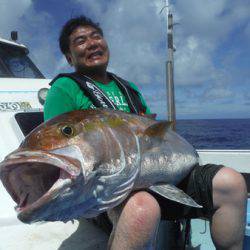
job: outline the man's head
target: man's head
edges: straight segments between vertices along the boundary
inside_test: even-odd
[[[65,56],[70,65],[74,66],[76,70],[81,72],[86,73],[98,70],[105,70],[108,64],[109,56],[109,52],[107,44],[103,36],[103,32],[99,25],[100,24],[95,23],[90,19],[84,16],[80,16],[75,18],[70,19],[63,27],[60,34],[59,40],[60,48],[62,52]]]

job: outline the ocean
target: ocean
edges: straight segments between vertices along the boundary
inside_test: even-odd
[[[197,149],[250,149],[250,119],[200,119],[198,120],[177,120],[177,124],[176,128],[178,133],[182,136]]]

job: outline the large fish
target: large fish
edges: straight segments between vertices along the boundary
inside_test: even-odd
[[[85,111],[73,111],[56,117],[42,124],[35,129],[26,137],[17,150],[8,155],[0,165],[0,174],[3,184],[13,199],[17,203],[16,210],[21,221],[28,223],[39,221],[66,221],[82,217],[88,218],[93,217],[120,204],[129,194],[133,190],[149,188],[167,198],[191,206],[200,207],[192,199],[183,192],[175,187],[191,170],[198,161],[198,155],[190,144],[169,128],[169,123],[165,121],[157,121],[144,117],[126,113],[119,111],[98,109]]]

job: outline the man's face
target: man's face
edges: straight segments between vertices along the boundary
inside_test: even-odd
[[[106,42],[102,35],[94,27],[88,26],[80,26],[74,30],[71,34],[69,38],[69,51],[66,55],[68,62],[73,66],[74,66],[77,71],[83,71],[88,72],[97,69],[106,69],[109,59],[109,50]]]

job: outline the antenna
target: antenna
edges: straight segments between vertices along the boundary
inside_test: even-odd
[[[18,38],[18,32],[16,31],[11,31],[11,40],[14,40],[12,41],[17,42]]]
[[[165,5],[167,9],[167,14],[169,14],[169,2],[170,1],[166,0],[166,5]]]

